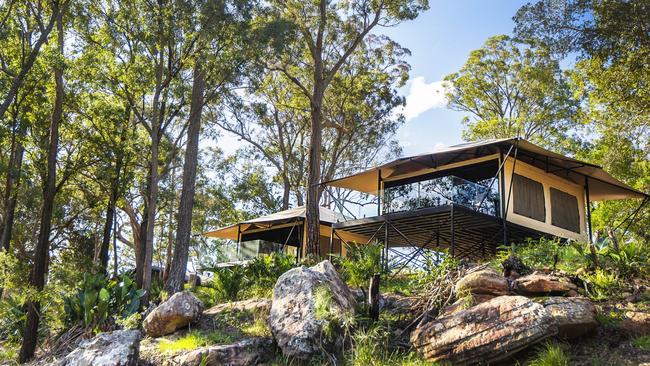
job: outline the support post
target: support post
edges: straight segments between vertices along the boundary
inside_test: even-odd
[[[379,298],[380,278],[380,274],[376,273],[371,277],[369,287],[368,295],[369,317],[372,321],[379,321]]]
[[[585,190],[586,196],[587,216],[588,236],[589,244],[593,243],[592,229],[591,214],[590,196],[589,189],[588,177],[586,175],[585,178]]]
[[[378,204],[377,209],[377,216],[380,216],[382,212],[381,206],[382,202],[381,197],[382,193],[383,193],[381,189],[381,169],[378,170],[377,190],[377,200]]]
[[[330,228],[330,237],[329,248],[329,252],[330,258],[333,253],[333,245],[334,231],[333,224]]]
[[[450,247],[451,245],[450,252],[451,256],[454,257],[455,255],[455,239],[454,210],[454,205],[453,203],[451,204],[450,219],[451,240]]]
[[[387,271],[388,269],[388,237],[389,231],[388,233],[389,228],[388,221],[386,221],[385,224],[384,243],[384,267]]]
[[[236,251],[238,256],[242,255],[241,254],[241,246],[240,248],[241,240],[241,225],[238,224],[237,229],[238,227],[237,238],[237,246]]]
[[[503,228],[502,227],[503,233],[503,246],[507,246],[508,239],[507,226],[507,213],[509,209],[510,200],[513,187],[515,171],[518,153],[518,147],[516,144],[514,153],[513,164],[510,182],[508,190],[508,194],[506,200],[504,213],[502,218]],[[517,144],[517,142],[514,143]],[[504,166],[505,169],[505,163]],[[504,176],[505,179],[505,173]]]

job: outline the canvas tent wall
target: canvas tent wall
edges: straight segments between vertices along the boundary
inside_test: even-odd
[[[599,166],[568,157],[545,149],[519,138],[509,138],[461,144],[426,154],[402,158],[356,174],[323,183],[329,186],[354,190],[377,196],[380,202],[386,187],[394,186],[427,175],[441,175],[462,167],[476,166],[495,159],[498,163],[498,183],[500,187],[500,217],[505,217],[507,221],[538,231],[565,238],[583,240],[587,237],[589,214],[587,202],[634,198],[647,199],[648,195],[633,188],[611,176]],[[536,217],[531,217],[532,212],[526,212],[534,209]],[[563,215],[570,209],[571,215]],[[531,207],[523,208],[525,202]]]
[[[304,206],[290,209],[244,221],[208,232],[204,233],[205,236],[232,240],[239,243],[254,240],[262,240],[298,248],[297,254],[302,257],[305,253],[305,223],[306,211]],[[320,207],[320,220],[321,254],[329,253],[331,228],[332,224],[346,220],[346,217],[325,207]],[[351,242],[368,241],[365,237],[352,234],[344,235],[344,240]],[[335,253],[345,255],[345,250],[340,240],[334,240],[333,244]]]

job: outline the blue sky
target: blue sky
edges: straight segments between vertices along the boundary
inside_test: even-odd
[[[402,89],[402,93],[407,99],[407,105],[404,111],[407,121],[397,134],[404,149],[405,156],[431,151],[438,147],[446,146],[462,142],[461,136],[462,128],[461,121],[464,114],[447,109],[442,93],[441,80],[445,75],[459,70],[464,64],[470,52],[481,47],[488,37],[499,34],[511,34],[514,25],[512,18],[516,12],[527,1],[483,0],[431,0],[430,9],[413,21],[403,23],[380,31],[411,51],[412,55],[408,60],[412,67],[409,83]]]
[[[489,37],[500,34],[511,34],[514,25],[512,18],[516,12],[527,1],[503,0],[430,0],[430,9],[412,21],[404,22],[394,27],[378,29],[376,33],[384,33],[413,53],[408,60],[412,68],[409,80],[400,93],[406,97],[407,105],[403,112],[406,117],[406,123],[398,132],[397,136],[403,148],[404,156],[428,152],[438,148],[462,142],[461,135],[463,114],[448,109],[442,91],[442,78],[446,75],[459,70],[465,63],[471,51],[480,48]],[[226,153],[232,153],[244,143],[225,131],[217,143]]]

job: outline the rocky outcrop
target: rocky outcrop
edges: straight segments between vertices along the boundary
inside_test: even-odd
[[[576,291],[577,287],[573,284],[559,277],[551,275],[536,273],[518,278],[513,282],[512,289],[518,294],[529,296],[565,295],[571,291]]]
[[[550,297],[543,302],[544,307],[554,319],[558,327],[558,337],[565,339],[569,339],[576,338],[594,331],[598,327],[598,322],[596,318],[596,308],[588,299],[576,297]]]
[[[495,362],[506,358],[520,350],[556,334],[557,330],[554,320],[542,305],[521,296],[500,296],[452,315],[441,317],[415,329],[411,336],[411,343],[423,356],[426,360],[445,362],[455,365]]]
[[[509,294],[508,280],[495,270],[489,267],[485,267],[471,272],[467,274],[458,281],[455,286],[455,290],[456,294],[473,294],[499,296]]]
[[[203,309],[203,304],[198,298],[188,291],[183,291],[175,294],[167,300],[151,311],[143,321],[143,327],[148,336],[157,337],[173,333],[176,330],[186,326],[199,317]]]
[[[622,329],[629,335],[634,337],[641,336],[650,335],[650,312],[637,310],[630,310],[625,312],[625,317],[621,324]]]
[[[489,301],[495,297],[491,295],[468,295],[457,300],[452,304],[442,309],[440,313],[439,317],[450,315],[487,301]]]
[[[58,365],[63,366],[137,366],[138,360],[139,342],[141,338],[141,332],[138,330],[120,330],[106,333],[101,333],[89,340],[83,342],[74,350],[65,357]]]
[[[264,313],[268,313],[270,309],[271,305],[271,301],[267,299],[250,299],[228,303],[218,304],[208,309],[203,312],[204,315],[213,316],[221,314],[225,312],[230,312],[234,311],[239,312],[246,311]]]
[[[169,365],[182,366],[213,366],[222,365],[237,366],[258,365],[270,361],[275,355],[275,346],[272,338],[253,338],[243,340],[233,344],[221,345],[216,345],[200,348],[181,355],[176,356],[168,362]]]
[[[275,284],[269,320],[271,331],[278,345],[285,356],[300,359],[306,359],[321,352],[321,347],[337,350],[341,349],[342,343],[342,332],[335,332],[331,340],[323,336],[323,329],[330,324],[331,319],[322,318],[316,314],[316,293],[322,288],[331,298],[328,305],[330,314],[353,314],[356,302],[352,294],[329,261],[324,261],[314,266],[309,268],[303,266],[289,270],[281,276]]]

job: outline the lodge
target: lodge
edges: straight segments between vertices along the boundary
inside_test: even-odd
[[[412,248],[410,255],[398,250],[394,252],[407,264],[425,250],[445,250],[452,256],[479,259],[494,255],[499,246],[544,237],[590,242],[593,236],[591,225],[591,202],[624,199],[642,199],[641,206],[648,201],[649,196],[621,182],[596,165],[574,159],[548,150],[520,138],[508,138],[466,143],[430,153],[398,159],[368,170],[322,183],[324,190],[339,189],[351,190],[375,198],[377,208],[376,215],[358,218],[321,208],[321,255],[332,254],[345,255],[345,244],[380,242],[384,247],[386,261],[391,248]],[[205,234],[215,237],[237,240],[239,248],[247,248],[247,242],[258,240],[253,246],[260,254],[261,242],[275,243],[263,250],[283,250],[299,257],[305,253],[304,206],[294,209],[236,224]],[[344,204],[336,204],[342,211]]]

